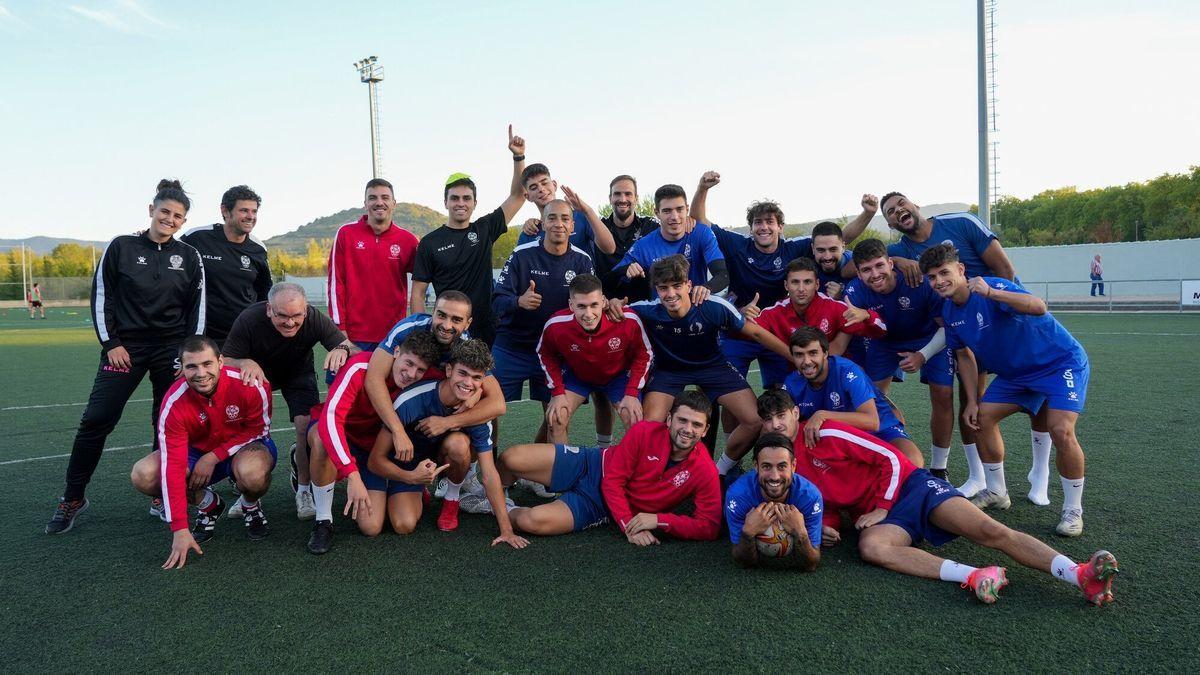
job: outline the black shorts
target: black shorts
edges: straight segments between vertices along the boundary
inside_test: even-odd
[[[280,382],[272,381],[272,387],[281,392],[288,408],[289,419],[294,419],[299,416],[307,416],[313,406],[317,405],[320,401],[315,372],[310,370],[306,372],[292,374],[289,379],[284,379]]]
[[[34,300],[29,304],[31,304],[31,308],[38,308],[43,307],[43,303],[39,300]]]

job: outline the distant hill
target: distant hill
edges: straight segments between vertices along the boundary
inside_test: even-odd
[[[364,210],[360,207],[347,209],[314,220],[290,232],[267,239],[265,243],[270,248],[284,250],[291,253],[304,254],[309,240],[326,241],[331,240],[339,227],[346,223],[356,221],[364,214]],[[410,231],[419,238],[447,222],[443,214],[421,205],[412,203],[398,203],[393,215],[393,221],[398,225]]]
[[[19,248],[23,242],[25,247],[40,255],[50,254],[57,245],[68,243],[77,244],[84,247],[94,246],[102,250],[107,246],[108,241],[90,241],[67,238],[59,238],[39,236],[22,239],[0,239],[0,250],[5,250],[11,248]]]

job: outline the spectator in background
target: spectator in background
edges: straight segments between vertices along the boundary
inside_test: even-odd
[[[38,283],[34,282],[28,293],[27,302],[28,302],[31,320],[35,318],[35,311],[40,310],[41,319],[46,319],[45,310],[42,300],[42,293]]]
[[[1105,295],[1104,290],[1104,285],[1102,276],[1103,270],[1100,254],[1096,254],[1090,264],[1090,277],[1093,283],[1091,284],[1090,295],[1094,297],[1099,289],[1099,296],[1103,297]]]

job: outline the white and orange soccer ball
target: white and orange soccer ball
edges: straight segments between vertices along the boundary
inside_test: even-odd
[[[780,526],[771,524],[765,532],[756,536],[756,547],[759,554],[768,557],[777,558],[784,557],[790,554],[795,544],[793,536]]]

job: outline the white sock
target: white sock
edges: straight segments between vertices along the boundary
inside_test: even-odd
[[[611,434],[601,434],[597,433],[596,438],[597,447],[602,448],[606,448],[610,446],[612,441],[612,437]]]
[[[313,485],[313,496],[316,513],[316,520],[332,521],[332,512],[334,497],[334,491],[336,483],[331,483],[327,485]]]
[[[1004,465],[1002,461],[997,463],[982,463],[985,470],[985,481],[987,489],[998,495],[1007,495],[1007,490],[1004,472]]]
[[[931,460],[930,469],[946,469],[948,464],[948,459],[950,451],[950,447],[943,447],[931,445]]]
[[[1072,509],[1077,509],[1082,511],[1082,507],[1081,503],[1085,480],[1084,478],[1074,479],[1069,479],[1064,477],[1060,477],[1061,482],[1064,494],[1064,501],[1063,510]]]
[[[968,464],[969,475],[968,482],[971,483],[983,484],[985,480],[983,465],[979,456],[976,443],[963,444],[964,451]]]
[[[460,492],[463,482],[456,483],[448,479],[447,480],[447,489],[444,495],[443,499],[447,501],[459,501]]]
[[[1049,432],[1031,431],[1032,465],[1028,478],[1034,488],[1040,488],[1043,492],[1048,488],[1049,465],[1052,444]]]
[[[977,568],[961,564],[951,560],[944,560],[940,570],[940,580],[961,583],[966,583],[970,574],[976,570]]]
[[[308,492],[311,496],[312,492],[312,487],[311,483],[299,483],[297,489],[297,494]]]
[[[717,466],[719,474],[723,476],[733,467],[738,464],[737,460],[732,459],[727,454],[723,453],[717,460]]]
[[[215,494],[210,488],[205,488],[200,501],[197,505],[198,508],[202,510],[207,509],[215,500]]]
[[[1078,587],[1077,569],[1078,565],[1064,555],[1059,554],[1052,560],[1051,567],[1051,571],[1052,575],[1074,586]]]

